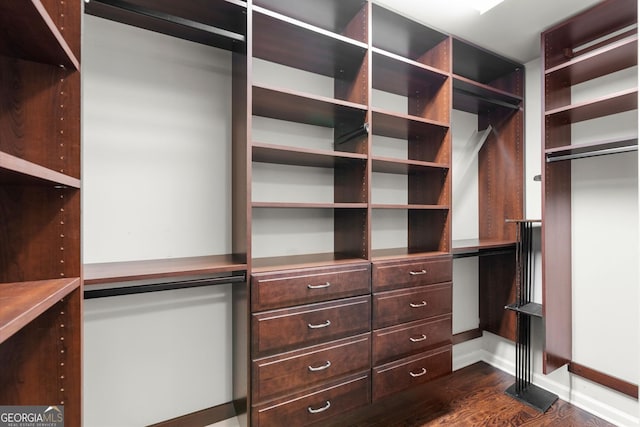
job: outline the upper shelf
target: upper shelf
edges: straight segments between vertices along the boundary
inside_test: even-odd
[[[252,158],[254,162],[316,167],[333,168],[340,164],[348,164],[354,161],[359,161],[364,162],[368,157],[364,154],[353,153],[347,152],[310,149],[253,142],[252,147]]]
[[[453,37],[453,69],[452,73],[459,77],[462,77],[475,82],[494,87],[521,97],[523,93],[523,88],[515,86],[508,78],[516,71],[522,68],[521,64],[499,56],[482,48]]]
[[[335,99],[312,95],[286,89],[275,88],[262,85],[253,85],[253,114],[259,116],[320,126],[327,127],[335,127],[337,122],[346,123],[353,123],[354,128],[363,124],[367,107],[364,105]]]
[[[0,151],[0,183],[35,183],[59,185],[75,188],[80,188],[80,180],[47,168],[8,154]]]
[[[254,33],[261,35],[253,38],[253,55],[262,59],[330,77],[353,80],[357,74],[363,63],[367,48],[366,44],[344,36],[287,17],[259,7],[254,7],[253,12]]]
[[[637,98],[638,92],[637,87],[614,93],[591,100],[565,106],[549,110],[545,114],[546,118],[553,120],[557,123],[561,124],[566,123],[575,123],[637,109]]]
[[[438,86],[443,84],[448,78],[448,74],[435,68],[407,59],[395,54],[387,52],[377,48],[373,48],[373,79],[372,86],[377,89],[396,94],[406,96],[415,96],[416,92],[431,92],[428,88],[434,85]]]
[[[372,7],[372,21],[373,47],[380,49],[441,70],[446,73],[450,72],[450,61],[446,59],[450,57],[450,47],[447,35],[427,27],[409,18],[400,15],[384,8],[374,3]]]
[[[522,104],[522,97],[469,79],[458,75],[453,75],[453,87],[454,91],[453,102],[453,108],[459,110],[475,114],[498,107],[514,110],[520,109]]]
[[[270,10],[294,19],[334,33],[342,35],[367,44],[366,7],[368,3],[364,0],[325,0],[321,1],[315,0],[253,0],[254,10]]]
[[[581,46],[622,29],[636,23],[637,17],[637,0],[614,0],[601,3],[547,30],[543,34],[543,43],[550,43],[557,48],[545,51],[545,62],[550,69],[567,61],[567,53]]]
[[[371,112],[373,117],[371,133],[377,135],[406,140],[410,138],[431,137],[438,133],[441,137],[445,135],[449,128],[448,123],[425,119],[414,116],[375,109]]]
[[[2,35],[0,39],[0,54],[53,65],[60,65],[78,70],[79,62],[66,41],[56,26],[40,0],[23,0],[19,1],[0,1],[0,31]]]
[[[548,69],[544,72],[547,78],[557,79],[567,86],[574,85],[621,70],[637,65],[638,47],[638,38],[637,33],[634,33],[595,49],[591,50]]]
[[[122,0],[90,0],[85,6],[85,12],[89,14],[183,39],[232,51],[244,49],[245,44],[247,3],[239,0],[198,0],[194,1]]]
[[[155,279],[171,277],[180,277],[207,274],[229,273],[235,271],[247,270],[246,261],[239,256],[233,255],[214,255],[207,256],[150,260],[85,264],[83,268],[84,280],[84,285],[92,285],[104,283],[110,283],[131,281],[147,279]]]
[[[0,314],[0,343],[2,343],[25,326],[72,292],[80,287],[81,281],[77,278],[71,278],[11,283],[0,283],[0,300],[2,307]]]

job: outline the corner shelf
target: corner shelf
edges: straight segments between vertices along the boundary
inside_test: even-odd
[[[22,1],[6,1],[0,3],[0,28],[6,29],[0,42],[0,53],[13,57],[54,65],[61,65],[77,70],[79,69],[79,61],[49,15],[40,0],[24,0]]]
[[[0,317],[0,344],[38,317],[62,299],[81,286],[80,277],[9,283],[0,283],[0,298],[3,308]]]

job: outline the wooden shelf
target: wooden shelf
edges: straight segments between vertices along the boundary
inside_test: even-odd
[[[521,108],[523,99],[522,97],[469,79],[458,75],[453,75],[453,108],[459,110],[476,114],[482,111],[486,111],[497,107],[501,107],[509,109],[516,110]]]
[[[352,123],[356,126],[363,124],[367,108],[365,105],[318,96],[312,95],[290,90],[259,85],[253,85],[253,115],[326,127],[334,127],[338,121],[345,123]]]
[[[235,271],[247,270],[246,260],[239,256],[230,255],[207,256],[134,261],[98,263],[84,265],[84,285],[91,285],[149,279],[155,279],[171,277],[180,277],[207,274],[229,273]]]
[[[506,58],[498,56],[494,53],[454,37],[453,40],[453,66],[452,73],[459,78],[461,77],[479,83],[496,87],[495,82],[521,68],[521,65]],[[515,95],[521,95],[521,93],[514,92]]]
[[[235,0],[214,0],[210,2],[160,2],[152,3],[142,0],[92,0],[85,4],[85,12],[92,15],[141,28],[193,42],[229,50],[242,50],[245,42],[246,26],[246,2]]]
[[[263,10],[267,9],[284,15],[322,29],[338,34],[346,35],[350,23],[359,19],[363,12],[363,2],[360,0],[324,0],[320,2],[316,0],[255,0],[253,3],[254,9]],[[354,34],[351,32],[350,36],[355,39],[364,43],[367,43],[364,16],[362,16],[361,32]]]
[[[364,60],[367,50],[366,44],[349,38],[302,22],[256,6],[253,10],[253,18],[254,32],[261,35],[254,38],[253,53],[255,57],[276,63],[335,78],[344,79],[351,75],[356,75]]]
[[[624,90],[594,99],[549,110],[545,114],[545,118],[561,123],[574,123],[606,116],[637,109],[637,96],[638,92],[637,88]]]
[[[377,135],[406,140],[410,138],[427,137],[437,134],[444,135],[448,131],[449,127],[448,123],[420,118],[415,116],[407,115],[374,108],[372,111],[372,127],[371,132]]]
[[[79,70],[79,61],[49,15],[40,0],[22,0],[20,1],[6,1],[0,2],[0,27],[3,35],[0,39],[0,53],[9,56],[54,65],[61,65],[75,70]]]
[[[261,143],[254,142],[252,146],[252,157],[254,162],[315,167],[330,168],[334,168],[338,165],[343,164],[348,164],[352,162],[363,162],[367,160],[367,156],[363,154],[335,151],[310,149]]]
[[[313,254],[295,255],[274,257],[256,258],[252,259],[252,272],[261,272],[285,269],[305,268],[322,266],[341,265],[359,263],[368,261],[366,259],[340,255],[335,253],[321,253],[319,254]]]
[[[0,152],[0,182],[14,184],[21,183],[50,184],[63,186],[80,189],[80,180],[33,163],[11,155],[6,153]]]
[[[441,86],[449,78],[449,74],[437,69],[380,49],[372,48],[373,68],[372,88],[404,96],[415,96],[415,92],[431,92],[430,86]]]
[[[461,240],[452,240],[452,252],[454,256],[458,255],[479,254],[484,251],[503,250],[501,249],[509,250],[513,250],[516,244],[515,240],[478,239],[461,239]]]
[[[424,63],[424,59],[425,54],[433,49],[447,39],[447,35],[427,27],[413,20],[395,13],[380,6],[374,3],[372,6],[372,15],[373,41],[372,45],[385,51],[419,62]],[[449,72],[448,68],[442,71]]]
[[[372,251],[372,261],[380,261],[396,259],[406,259],[441,256],[444,255],[449,255],[449,253],[440,251],[416,252],[411,251],[407,248],[394,248],[376,249]]]
[[[544,150],[547,160],[558,159],[568,156],[583,155],[596,155],[605,151],[634,147],[637,149],[638,142],[637,138],[618,138],[608,140],[591,142],[580,144],[573,144],[547,149]]]
[[[367,209],[367,203],[308,203],[286,202],[252,202],[252,208],[265,208],[288,209]]]
[[[617,0],[613,1],[602,2],[580,14],[576,15],[545,31],[545,36],[553,45],[556,49],[548,49],[547,54],[546,66],[549,69],[566,61],[565,49],[571,49],[612,33],[636,23],[637,17],[637,3],[632,0]]]
[[[601,47],[587,52],[549,69],[545,71],[545,76],[562,82],[568,86],[574,85],[621,70],[637,65],[638,47],[638,35],[635,33]]]
[[[371,209],[389,209],[398,210],[429,211],[445,211],[451,208],[447,205],[434,205],[412,204],[371,204]]]
[[[0,304],[3,308],[0,312],[0,343],[2,343],[30,322],[35,319],[62,299],[81,286],[80,278],[71,278],[12,283],[0,283]]]
[[[449,170],[449,166],[444,164],[411,160],[407,160],[379,157],[372,157],[372,168],[373,172],[389,173],[394,174],[415,174],[435,172],[445,173]]]

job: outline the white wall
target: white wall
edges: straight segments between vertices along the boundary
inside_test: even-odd
[[[221,254],[231,252],[230,114],[231,58],[228,52],[84,15],[83,63],[83,255],[85,263]],[[95,427],[121,427],[147,425],[231,401],[231,289],[224,286],[87,300],[84,306],[84,425]]]

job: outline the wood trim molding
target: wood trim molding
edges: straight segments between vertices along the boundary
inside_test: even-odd
[[[568,368],[569,372],[596,383],[612,389],[636,399],[638,399],[638,385],[631,383],[595,370],[580,364],[574,362],[570,362]]]
[[[482,337],[482,329],[476,328],[452,335],[452,344],[454,345],[458,344],[478,338]]]
[[[147,426],[150,427],[189,427],[187,426],[200,427],[216,423],[236,416],[236,411],[234,407],[234,402],[228,402],[220,405],[202,410]]]

